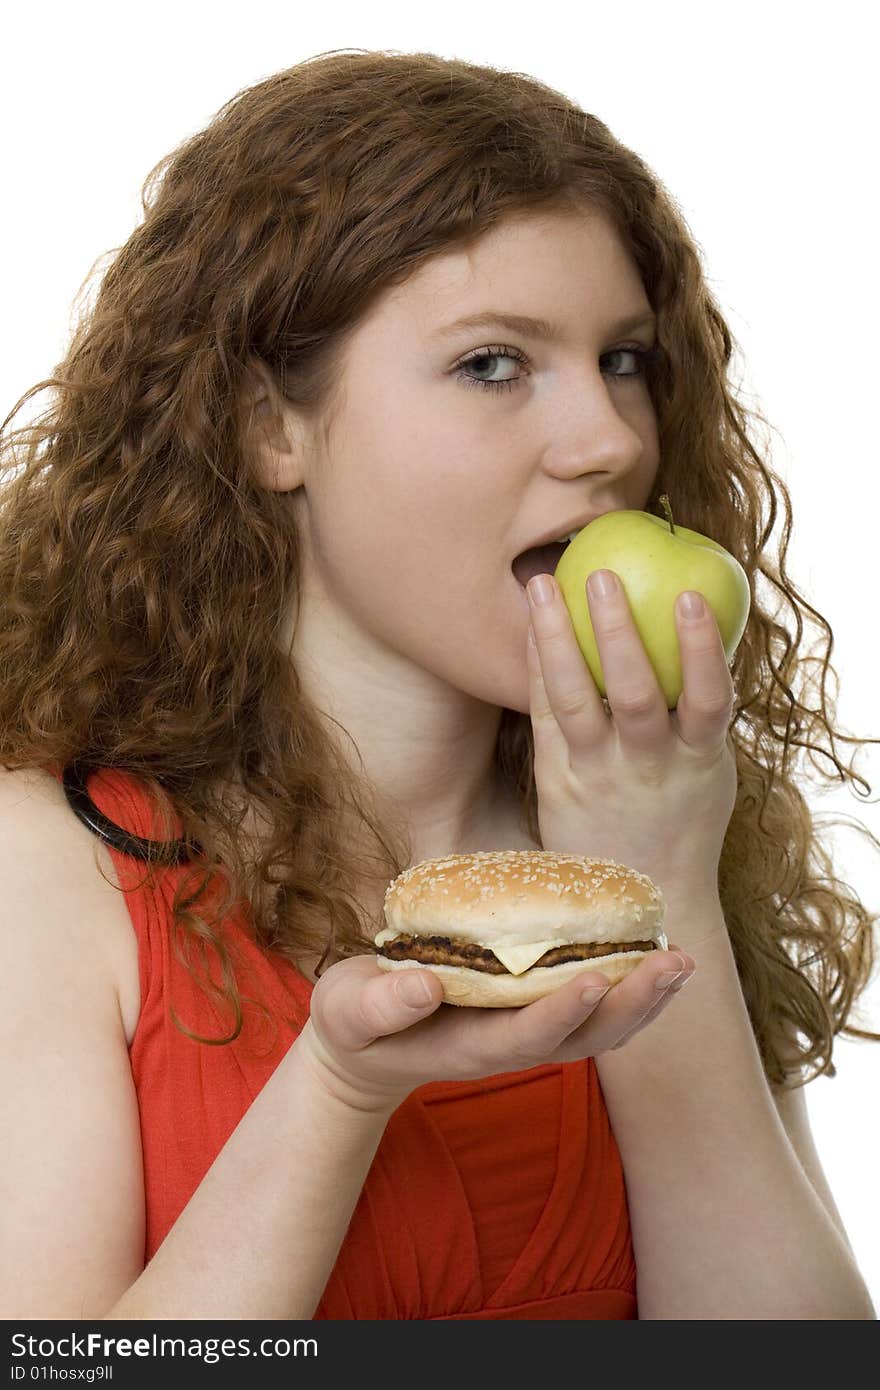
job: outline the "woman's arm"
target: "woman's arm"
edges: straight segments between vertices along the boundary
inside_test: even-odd
[[[810,1126],[804,1086],[793,1089],[770,1087],[776,1109],[792,1147],[804,1171],[834,1224],[846,1241],[850,1251],[854,1253],[840,1214],[821,1164]],[[789,1046],[783,1060],[792,1063],[792,1069],[800,1074],[796,1041],[789,1029]]]
[[[676,1004],[620,1049],[597,1056],[596,1065],[624,1169],[638,1279],[639,1318],[668,1320],[745,1319],[873,1320],[877,1315],[852,1253],[805,1173],[782,1124],[764,1074],[739,981],[721,906],[718,896],[676,901],[667,894],[667,933],[696,959],[697,969]]]
[[[312,1319],[349,1226],[351,1216],[392,1111],[359,1111],[332,1096],[315,1078],[303,1040],[304,1030],[248,1109],[142,1274],[104,1316],[108,1319]]]

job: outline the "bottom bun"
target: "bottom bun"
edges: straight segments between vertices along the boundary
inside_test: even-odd
[[[384,970],[417,969],[426,970],[437,976],[443,988],[443,1001],[457,1006],[493,1008],[524,1006],[553,992],[578,974],[589,972],[601,974],[613,985],[630,973],[650,952],[635,950],[545,967],[535,966],[520,975],[490,973],[461,966],[434,965],[412,960],[393,960],[380,955],[376,956],[377,964]]]

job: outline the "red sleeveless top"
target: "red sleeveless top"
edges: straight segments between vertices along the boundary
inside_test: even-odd
[[[636,1275],[622,1166],[592,1058],[467,1081],[434,1082],[418,1088],[395,1110],[386,1127],[314,1318],[322,1319],[605,1319],[637,1319]],[[129,1055],[140,1113],[146,1208],[145,1264],[150,1260],[235,1128],[286,1053],[308,1016],[312,983],[287,960],[256,945],[244,916],[234,912],[223,921],[224,939],[232,954],[244,1012],[243,1031],[230,1045],[204,1045],[182,1034],[170,1013],[200,1037],[223,1037],[232,1030],[228,1006],[221,1012],[172,951],[172,900],[181,867],[157,867],[154,892],[142,885],[146,864],[108,843],[138,941],[141,1012]],[[124,830],[145,838],[162,839],[145,789],[130,774],[102,769],[88,773],[87,795],[99,811]],[[220,965],[212,948],[210,978],[221,984]],[[271,1022],[253,1003],[266,1004]]]

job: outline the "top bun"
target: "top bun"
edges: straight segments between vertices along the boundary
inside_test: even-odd
[[[427,860],[408,868],[392,881],[385,893],[384,916],[394,934],[440,935],[491,946],[555,939],[564,942],[618,942],[652,939],[666,947],[662,929],[666,904],[658,887],[645,875],[616,861],[541,850],[502,850],[453,855]]]

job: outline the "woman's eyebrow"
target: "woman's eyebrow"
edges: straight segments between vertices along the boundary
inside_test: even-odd
[[[465,331],[489,330],[497,326],[514,333],[540,340],[558,340],[565,336],[561,326],[545,319],[494,311],[484,311],[460,319],[437,330],[432,336],[442,338],[455,336]],[[640,310],[621,320],[611,329],[611,333],[624,333],[643,326],[656,326],[656,315],[651,311]]]

